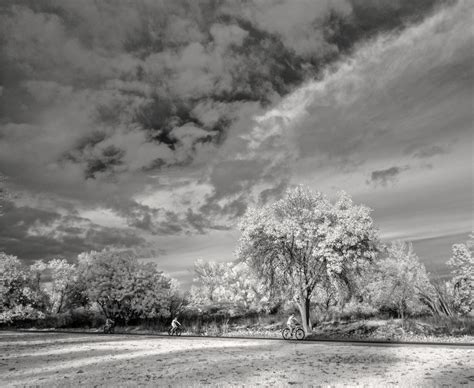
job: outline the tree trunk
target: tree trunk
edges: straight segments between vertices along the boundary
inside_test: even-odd
[[[61,311],[64,299],[64,293],[65,292],[61,293],[61,295],[58,305],[56,312],[58,315]]]
[[[297,304],[300,312],[302,325],[304,330],[306,334],[310,333],[312,329],[311,327],[310,312],[310,298],[303,298],[303,300]]]

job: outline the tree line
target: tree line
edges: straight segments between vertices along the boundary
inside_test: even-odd
[[[270,314],[296,308],[306,331],[310,332],[315,319],[348,307],[378,313],[396,314],[400,317],[425,314],[455,316],[469,314],[473,308],[474,270],[473,261],[473,238],[465,244],[455,244],[448,264],[452,270],[452,279],[444,282],[434,282],[418,259],[410,243],[395,241],[387,245],[381,243],[368,207],[354,203],[347,193],[340,193],[333,202],[321,193],[315,193],[304,187],[300,186],[288,191],[284,198],[272,204],[249,210],[239,223],[241,234],[235,261],[218,263],[196,260],[194,267],[195,279],[190,291],[184,292],[177,281],[158,269],[157,264],[140,262],[133,251],[121,250],[82,253],[73,262],[60,258],[37,261],[29,266],[22,264],[19,258],[0,252],[0,323],[13,323],[26,320],[41,320],[48,316],[70,314],[77,309],[92,310],[124,324],[145,320],[169,320],[173,315],[213,309],[223,311],[227,314],[244,314],[250,311],[260,314]]]

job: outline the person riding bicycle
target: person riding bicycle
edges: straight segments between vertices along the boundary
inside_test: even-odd
[[[108,317],[106,320],[104,327],[104,331],[106,332],[110,332],[110,330],[114,328],[115,324],[115,321],[113,319]]]
[[[171,332],[172,334],[176,332],[179,327],[181,327],[181,325],[178,320],[176,316],[172,321],[171,324]]]
[[[106,327],[110,327],[109,328],[114,326],[115,324],[114,320],[111,318],[107,318],[105,324]]]
[[[287,327],[291,330],[290,332],[291,334],[289,335],[293,335],[294,330],[300,325],[298,320],[296,319],[294,314],[292,313],[289,317],[287,321]]]

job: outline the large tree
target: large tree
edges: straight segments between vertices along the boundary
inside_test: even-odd
[[[242,233],[238,253],[241,259],[246,261],[269,286],[285,292],[286,297],[294,301],[300,312],[303,325],[307,332],[311,330],[310,315],[310,305],[314,290],[318,285],[329,284],[345,284],[350,291],[352,284],[351,275],[376,257],[377,249],[377,236],[370,213],[370,209],[364,206],[354,204],[348,194],[340,192],[334,204],[320,192],[315,193],[304,187],[299,186],[288,191],[283,199],[273,204],[260,208],[250,209],[244,217],[240,225]]]

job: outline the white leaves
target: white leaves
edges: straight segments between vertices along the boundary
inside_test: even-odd
[[[199,260],[195,263],[195,283],[191,290],[191,298],[193,303],[199,305],[204,305],[213,303],[222,304],[228,304],[258,311],[269,309],[270,299],[268,291],[246,263],[226,263],[206,262]]]
[[[452,256],[447,263],[452,269],[453,278],[451,282],[454,289],[454,307],[462,314],[467,314],[474,309],[474,259],[471,248],[474,241],[474,236],[471,234],[471,239],[465,244],[454,244],[452,247]]]
[[[416,255],[413,250],[412,244],[401,241],[395,241],[390,244],[387,250],[388,255],[378,263],[378,271],[374,280],[368,285],[369,293],[374,303],[380,308],[388,308],[397,311],[402,316],[407,312],[414,312],[421,311],[424,307],[421,303],[419,297],[420,293],[429,294],[433,292],[433,287],[430,282],[425,268]]]
[[[99,253],[95,252],[83,265],[81,269],[81,281],[85,283],[88,297],[90,301],[96,301],[104,310],[107,314],[126,320],[134,318],[150,318],[158,316],[169,316],[169,309],[171,294],[171,279],[158,270],[154,264],[150,263],[145,264],[139,263],[137,259],[128,252],[103,251]]]
[[[276,278],[290,286],[288,292],[295,295],[304,292],[311,292],[315,285],[301,277],[315,278],[316,274],[325,271],[327,277],[342,273],[345,268],[358,266],[365,260],[374,258],[377,252],[377,237],[368,207],[354,205],[349,195],[345,193],[340,193],[334,205],[322,193],[314,193],[302,186],[289,190],[283,199],[267,207],[249,210],[240,225],[242,234],[238,251],[240,259],[249,261],[257,270],[269,280],[274,282]]]

